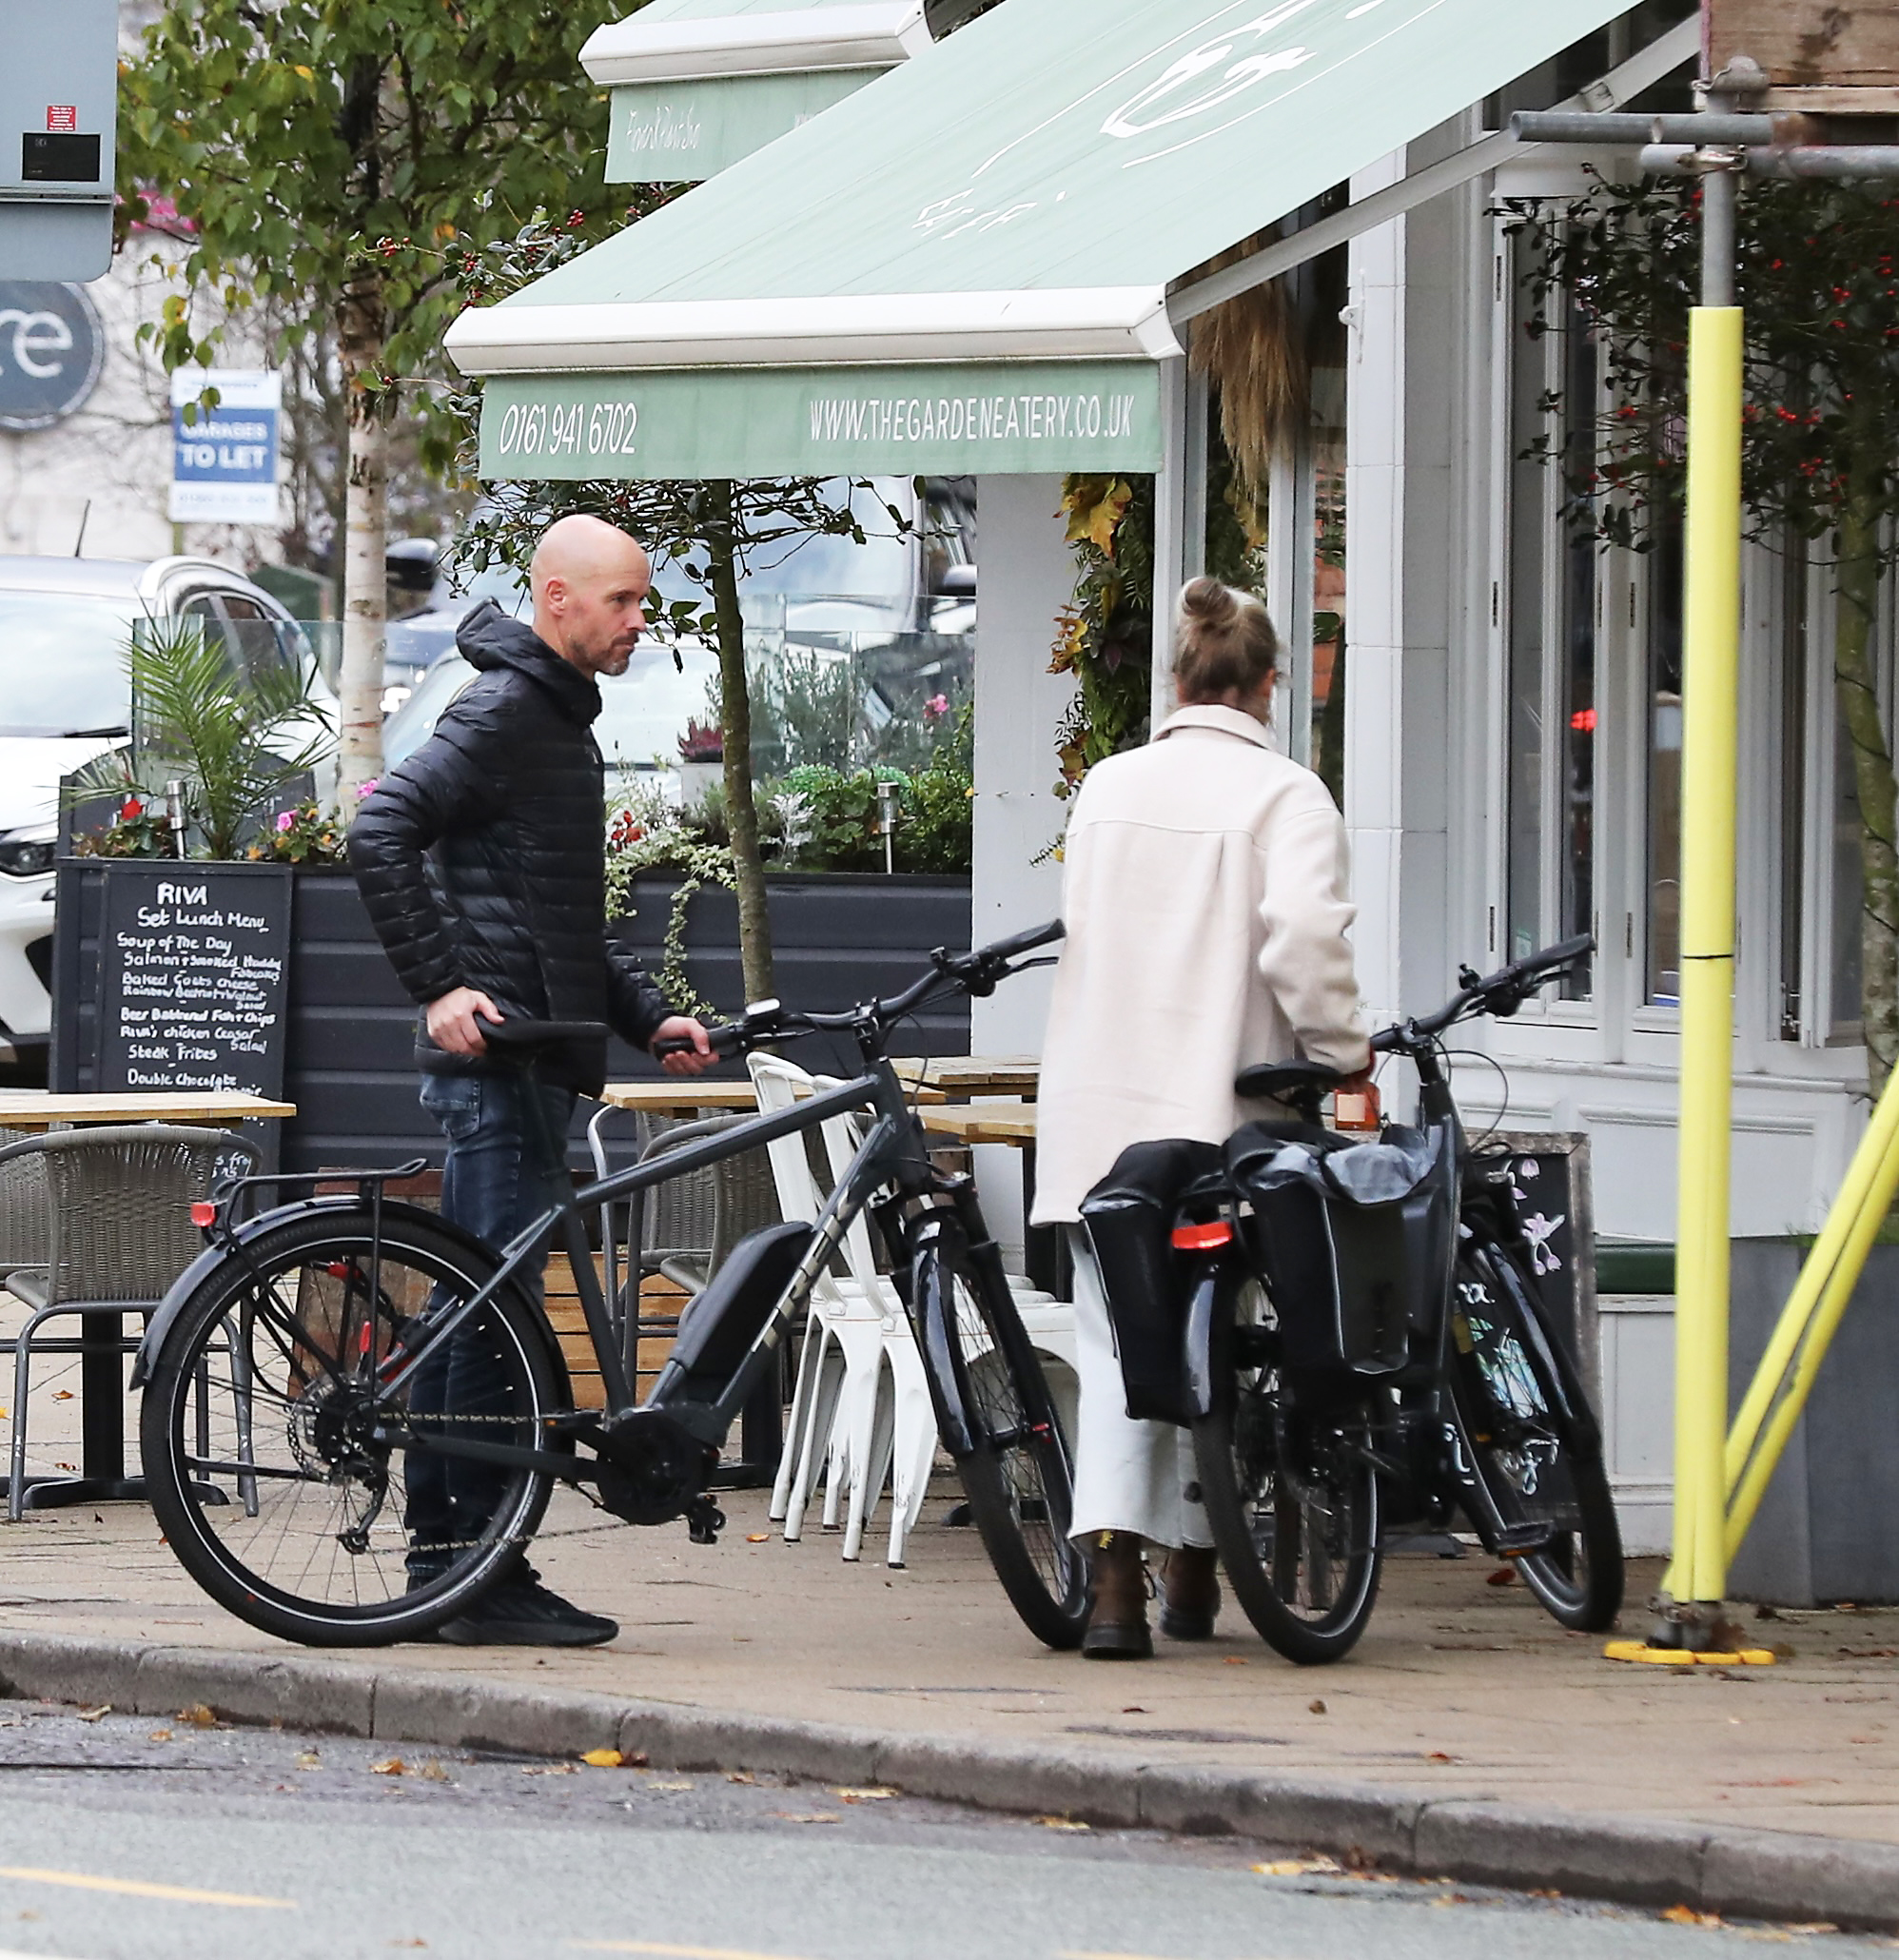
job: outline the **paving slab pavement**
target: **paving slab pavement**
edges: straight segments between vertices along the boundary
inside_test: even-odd
[[[644,1531],[605,1521],[582,1499],[560,1493],[536,1557],[551,1585],[622,1622],[620,1638],[601,1650],[547,1654],[426,1645],[324,1655],[323,1695],[375,1693],[386,1715],[407,1677],[645,1704],[744,1723],[816,1724],[875,1739],[884,1751],[959,1746],[1037,1755],[1085,1795],[1096,1764],[1174,1773],[1188,1820],[1194,1774],[1246,1775],[1349,1792],[1421,1793],[1450,1819],[1459,1804],[1500,1801],[1524,1812],[1670,1819],[1683,1827],[1795,1833],[1899,1848],[1899,1609],[1786,1614],[1754,1629],[1793,1651],[1772,1669],[1647,1669],[1606,1662],[1600,1637],[1565,1633],[1483,1556],[1392,1558],[1373,1626],[1350,1659],[1327,1669],[1297,1670],[1269,1652],[1230,1606],[1211,1644],[1161,1643],[1154,1662],[1106,1665],[1045,1651],[1016,1621],[970,1530],[947,1527],[948,1499],[931,1498],[904,1570],[842,1562],[833,1534],[788,1546],[768,1527],[762,1492],[728,1496],[729,1529],[715,1548],[690,1545],[681,1525]],[[0,1530],[0,1625],[8,1636],[65,1636],[225,1656],[300,1655],[222,1614],[179,1570],[140,1505],[40,1513]],[[1632,1566],[1629,1597],[1637,1609],[1660,1576],[1654,1561]],[[74,1696],[112,1699],[101,1681]]]

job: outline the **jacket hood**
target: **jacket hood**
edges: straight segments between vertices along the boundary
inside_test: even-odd
[[[549,648],[526,623],[506,615],[492,599],[472,610],[460,622],[457,635],[458,651],[480,673],[505,668],[516,670],[550,691],[563,710],[583,726],[595,721],[602,708],[597,683]]]

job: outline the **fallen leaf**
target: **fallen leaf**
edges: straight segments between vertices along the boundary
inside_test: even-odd
[[[1147,1713],[1151,1711],[1145,1707],[1138,1705],[1130,1705],[1125,1707],[1120,1711],[1125,1714]]]
[[[1324,1715],[1328,1712],[1326,1702],[1321,1698],[1312,1700],[1308,1706],[1309,1712],[1318,1715]]]
[[[1033,1821],[1044,1828],[1065,1832],[1088,1832],[1091,1828],[1087,1823],[1064,1816],[1051,1814],[1035,1817]]]
[[[62,1389],[54,1393],[51,1399],[59,1401],[74,1400],[74,1392]]]
[[[769,1542],[771,1535],[767,1533],[758,1533],[754,1534],[748,1534],[746,1541],[750,1543],[762,1543]]]
[[[691,1792],[696,1786],[689,1781],[659,1781],[656,1780],[648,1783],[646,1787],[652,1791],[670,1793]]]
[[[1507,1587],[1516,1583],[1517,1575],[1514,1568],[1506,1565],[1487,1575],[1485,1583],[1492,1587]]]
[[[424,1780],[448,1784],[452,1779],[439,1759],[430,1758],[423,1763],[417,1774]]]
[[[578,1766],[573,1763],[554,1763],[543,1765],[529,1765],[521,1767],[521,1774],[529,1776],[561,1775],[578,1774]]]
[[[78,1465],[58,1460],[55,1463],[55,1468],[67,1472],[77,1472]]]
[[[407,1939],[394,1939],[388,1943],[393,1947],[410,1949],[418,1949],[426,1948],[427,1942],[420,1937],[412,1937]]]
[[[755,1786],[757,1778],[752,1773],[742,1772],[727,1773],[726,1780],[731,1783],[748,1786]]]
[[[633,1752],[623,1754],[623,1766],[631,1768],[646,1768],[649,1762],[649,1757],[646,1752]]]
[[[400,1776],[408,1774],[406,1763],[401,1757],[388,1757],[369,1766],[370,1774],[390,1776]]]
[[[803,1824],[826,1824],[841,1821],[835,1813],[793,1813],[777,1811],[771,1813],[787,1821]]]
[[[841,1800],[849,1804],[882,1801],[896,1797],[899,1793],[895,1788],[881,1786],[857,1787],[841,1787],[833,1789],[832,1793]]]
[[[298,1754],[293,1759],[293,1767],[302,1770],[316,1770],[322,1767],[322,1758],[316,1751],[304,1751]]]
[[[101,1704],[91,1707],[82,1708],[77,1711],[77,1719],[89,1723],[96,1722],[111,1712],[111,1704]]]
[[[623,1767],[627,1759],[619,1750],[611,1748],[597,1748],[581,1754],[579,1760],[590,1767],[607,1769]]]
[[[178,1721],[196,1727],[206,1728],[214,1726],[217,1718],[212,1709],[204,1703],[193,1703],[179,1712],[176,1717]]]
[[[1677,1924],[1710,1927],[1717,1927],[1723,1923],[1719,1914],[1702,1912],[1684,1904],[1677,1904],[1663,1911],[1660,1915],[1665,1921]]]
[[[1263,1875],[1286,1876],[1318,1873],[1338,1873],[1341,1869],[1336,1860],[1322,1855],[1315,1857],[1284,1859],[1252,1865],[1250,1870]]]
[[[1224,1657],[1224,1665],[1245,1665],[1250,1664],[1245,1656],[1229,1656]]]
[[[1426,1754],[1426,1759],[1437,1762],[1450,1764],[1456,1760],[1453,1756],[1443,1751],[1433,1751]]]
[[[164,1742],[173,1740],[173,1732],[168,1729],[160,1729],[150,1732],[148,1739],[155,1742]]]

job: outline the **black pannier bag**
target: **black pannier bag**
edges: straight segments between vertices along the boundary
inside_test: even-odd
[[[1289,1140],[1280,1126],[1257,1123],[1239,1129],[1225,1146],[1226,1171],[1243,1206],[1240,1235],[1275,1305],[1285,1364],[1292,1369],[1382,1375],[1400,1369],[1409,1358],[1409,1331],[1433,1325],[1449,1278],[1456,1219],[1454,1159],[1447,1131],[1389,1127],[1376,1142]]]
[[[1183,1193],[1197,1180],[1221,1172],[1223,1152],[1218,1145],[1178,1139],[1136,1144],[1123,1152],[1106,1177],[1092,1188],[1079,1207],[1097,1261],[1121,1365],[1128,1417],[1184,1424],[1191,1421],[1184,1371],[1184,1342],[1187,1260],[1172,1248],[1171,1236]]]

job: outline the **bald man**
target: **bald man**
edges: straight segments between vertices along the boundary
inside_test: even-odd
[[[605,928],[603,763],[589,728],[601,710],[598,676],[623,675],[644,625],[651,563],[636,539],[593,517],[568,516],[544,533],[532,564],[532,626],[485,604],[461,621],[457,645],[477,675],[444,711],[432,736],[366,797],[349,833],[349,859],[378,934],[401,980],[421,1009],[417,1040],[423,1106],[446,1135],[442,1214],[499,1247],[545,1211],[549,1194],[519,1074],[489,1057],[483,1029],[515,1019],[608,1023],[636,1047],[683,1043],[661,1063],[673,1074],[696,1074],[714,1060],[703,1027],[673,1009],[627,951],[608,940]],[[454,1547],[479,1538],[499,1506],[512,1474],[505,1469],[412,1449],[404,1461],[410,1591],[441,1582]],[[457,1644],[591,1645],[615,1637],[614,1621],[579,1609],[543,1587],[525,1562],[483,1601],[440,1630]],[[491,1343],[472,1322],[417,1372],[410,1406],[425,1414],[507,1404],[508,1386]],[[578,1092],[598,1092],[605,1056],[596,1048],[549,1053],[539,1071],[550,1135],[566,1137]],[[546,1248],[523,1276],[538,1288]]]

